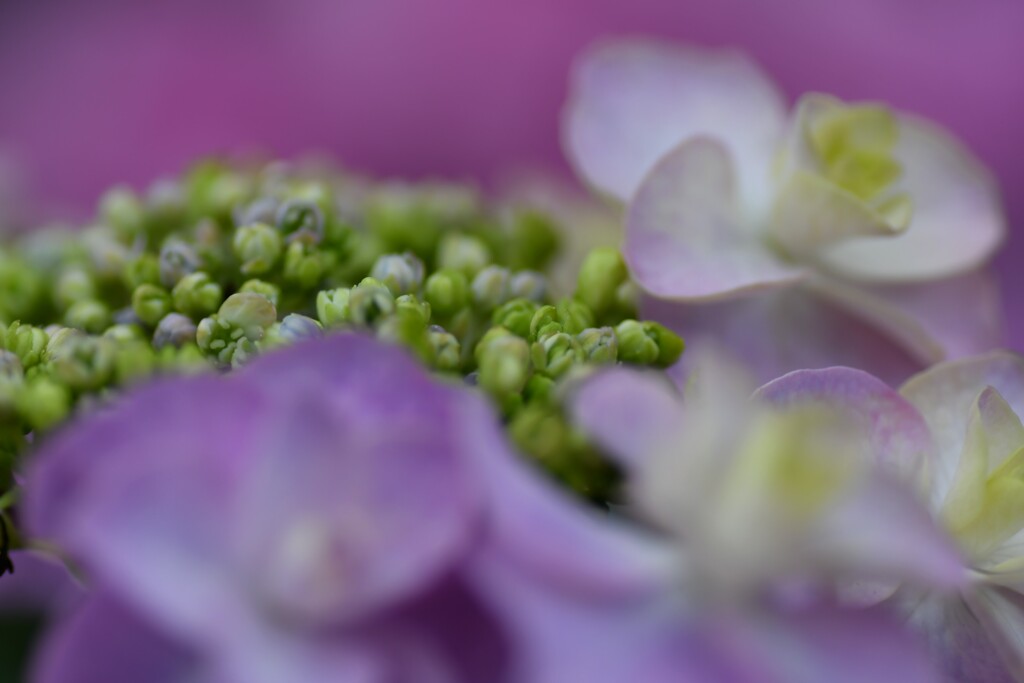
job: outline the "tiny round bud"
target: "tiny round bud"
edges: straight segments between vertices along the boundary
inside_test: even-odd
[[[136,341],[140,341],[145,340],[145,334],[139,325],[130,323],[118,323],[108,328],[103,332],[103,336],[119,342]]]
[[[659,348],[659,355],[655,363],[661,367],[669,367],[675,363],[682,354],[685,348],[685,341],[672,331],[653,321],[648,321],[643,323],[646,332],[655,340]]]
[[[525,270],[515,273],[511,278],[509,284],[510,296],[520,298],[524,298],[536,302],[541,302],[546,298],[547,292],[547,282],[545,277],[541,274],[534,271]]]
[[[562,325],[565,332],[573,335],[578,334],[589,327],[594,326],[595,322],[593,314],[587,306],[578,300],[570,299],[563,299],[556,304],[556,309],[559,321]]]
[[[366,278],[359,284],[352,288],[349,299],[349,316],[352,323],[362,326],[371,326],[383,316],[389,315],[395,311],[395,302],[390,290],[378,281],[371,278]]]
[[[116,230],[125,241],[129,242],[142,233],[145,221],[145,211],[142,201],[130,188],[119,186],[111,189],[104,194],[100,200],[99,211],[102,220]]]
[[[370,276],[386,285],[395,296],[414,293],[422,286],[424,275],[424,263],[412,253],[407,252],[403,254],[387,254],[379,257],[372,268]]]
[[[459,271],[468,277],[472,277],[491,263],[492,257],[486,244],[479,238],[464,234],[452,233],[444,236],[439,242],[436,259],[438,268],[448,268]]]
[[[51,360],[54,378],[76,391],[95,391],[107,385],[113,377],[117,350],[117,343],[108,338],[90,336],[81,333],[67,338],[66,343],[60,344]]]
[[[271,271],[280,257],[283,249],[283,244],[280,233],[270,226],[262,223],[253,223],[238,228],[235,232],[232,245],[235,254],[241,262],[240,269],[244,275],[260,275]]]
[[[557,378],[564,374],[575,364],[583,360],[583,355],[579,343],[576,338],[564,332],[560,332],[543,337],[532,344],[531,355],[534,366],[538,371],[552,378]]]
[[[161,281],[159,259],[155,254],[143,253],[127,261],[124,268],[122,278],[126,286],[132,290],[143,284],[159,285]]]
[[[331,290],[324,290],[319,292],[316,299],[317,316],[322,325],[329,328],[344,325],[350,322],[349,311],[349,301],[351,290],[347,288],[338,288]]]
[[[618,340],[614,330],[610,327],[602,327],[600,328],[589,328],[583,331],[577,336],[584,359],[588,362],[601,364],[612,363],[616,362],[618,355]]]
[[[111,315],[107,306],[101,302],[94,300],[80,300],[71,305],[65,314],[64,321],[66,325],[94,334],[98,334],[104,331],[111,323]]]
[[[259,294],[267,298],[275,307],[279,306],[281,293],[280,289],[277,285],[257,279],[250,279],[243,283],[239,289],[240,293],[252,293]]]
[[[152,342],[154,348],[159,349],[169,345],[179,348],[185,344],[195,342],[196,338],[197,326],[191,319],[178,313],[169,313],[159,322],[153,335]]]
[[[289,243],[297,241],[312,245],[318,244],[322,240],[324,233],[324,218],[322,210],[315,202],[304,199],[292,199],[282,203],[277,210],[276,223],[278,229]]]
[[[461,347],[456,337],[438,326],[432,326],[428,331],[428,341],[431,351],[433,369],[444,372],[452,372],[458,370],[461,364]]]
[[[166,287],[172,287],[183,277],[197,270],[200,265],[200,260],[194,248],[180,239],[173,238],[165,241],[160,251],[159,258],[159,270],[161,283]]]
[[[323,329],[319,322],[309,317],[302,315],[293,313],[284,317],[280,324],[278,331],[279,337],[286,342],[291,343],[307,339],[311,339],[319,337],[323,335]]]
[[[217,310],[223,301],[223,291],[220,285],[216,282],[205,272],[197,271],[182,278],[174,287],[171,294],[174,307],[177,311],[194,318],[198,318],[209,315]]]
[[[278,200],[272,197],[262,197],[245,205],[236,206],[233,212],[235,225],[239,227],[257,223],[272,225],[276,224],[276,218],[278,207]]]
[[[443,269],[434,273],[427,278],[424,288],[424,297],[433,310],[442,316],[449,316],[466,307],[469,301],[469,285],[466,277],[462,272],[452,269]]]
[[[499,266],[488,266],[479,272],[474,278],[471,285],[471,289],[474,303],[481,309],[488,311],[499,306],[509,299],[509,286],[510,274],[507,269]]]
[[[286,282],[293,284],[302,289],[311,289],[320,283],[332,262],[326,253],[314,246],[300,241],[290,243],[285,252],[283,268],[283,276]]]
[[[515,335],[525,338],[529,338],[531,322],[539,307],[536,303],[524,298],[518,298],[509,301],[497,308],[492,315],[491,320],[493,325],[505,327]]]
[[[25,325],[15,322],[10,325],[4,336],[4,344],[7,349],[18,355],[24,368],[30,368],[39,364],[43,359],[49,338],[46,332],[41,328],[29,325]]]
[[[173,303],[170,294],[162,288],[154,285],[142,284],[134,290],[132,298],[132,308],[140,320],[147,325],[154,326],[172,310]]]
[[[653,364],[658,360],[660,353],[657,341],[650,335],[643,324],[635,320],[625,320],[618,325],[615,330],[619,341],[619,351],[618,356],[620,360],[626,363],[645,365]]]
[[[530,322],[529,339],[535,339],[552,334],[563,331],[563,327],[559,319],[558,312],[555,306],[547,305],[537,309]]]
[[[70,389],[50,377],[38,376],[28,380],[14,398],[15,408],[19,415],[35,431],[44,431],[62,422],[70,411],[72,399]]]
[[[58,307],[66,309],[78,301],[93,299],[97,298],[97,290],[92,277],[83,267],[72,267],[62,271],[57,277],[54,287],[54,297]]]
[[[583,302],[599,317],[616,307],[618,289],[629,280],[627,267],[618,249],[608,247],[592,249],[587,255],[580,269],[577,281],[576,298]]]
[[[528,343],[523,339],[506,331],[502,334],[496,335],[489,339],[485,338],[478,346],[476,352],[478,360],[478,377],[479,385],[494,396],[500,397],[521,392],[530,376],[530,351]]]
[[[233,326],[244,330],[245,336],[252,340],[260,338],[264,330],[276,321],[277,315],[275,307],[266,297],[252,293],[237,293],[230,296],[222,305],[218,311],[217,316],[222,320]]]

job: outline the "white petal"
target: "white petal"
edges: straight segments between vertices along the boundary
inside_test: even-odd
[[[633,40],[600,44],[584,54],[573,72],[570,98],[564,115],[563,138],[567,155],[581,177],[597,189],[622,200],[630,199],[647,170],[663,155],[689,137],[703,134],[722,138],[740,167],[740,191],[754,204],[765,201],[768,177],[774,148],[783,130],[786,108],[783,96],[758,67],[739,52],[715,51],[648,41]]]
[[[733,169],[727,148],[712,138],[694,137],[683,143],[664,156],[644,179],[627,211],[624,256],[638,285],[653,296],[678,300],[707,300],[725,297],[746,291],[792,283],[801,277],[802,270],[782,261],[756,237],[742,227],[735,205]]]

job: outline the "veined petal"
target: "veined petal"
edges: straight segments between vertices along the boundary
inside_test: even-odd
[[[638,285],[653,296],[678,300],[710,300],[762,288],[789,284],[801,278],[802,269],[784,262],[756,237],[741,227],[734,196],[733,166],[727,148],[712,138],[694,137],[679,145],[662,158],[644,179],[627,211],[624,256]]]
[[[941,363],[911,378],[901,389],[901,393],[922,413],[937,444],[937,456],[932,499],[933,509],[938,509],[951,489],[964,447],[968,431],[967,426],[975,401],[988,386],[994,388],[1017,416],[1024,415],[1024,358],[1006,351],[998,351],[971,358]]]
[[[946,681],[960,683],[1015,683],[1016,679],[1007,669],[995,644],[978,618],[959,597],[941,598],[931,597],[912,607],[908,623],[922,636],[929,648],[932,658],[942,669]]]
[[[574,421],[609,452],[619,463],[630,469],[641,466],[647,457],[677,430],[682,408],[682,398],[665,376],[659,373],[647,373],[625,368],[612,368],[585,379],[573,392],[569,405]]]
[[[930,282],[880,285],[856,284],[838,279],[821,277],[808,280],[808,286],[826,298],[860,316],[889,335],[926,364],[983,353],[1002,346],[1004,337],[1003,323],[998,286],[989,271],[983,269],[964,275]]]
[[[985,263],[1002,243],[1006,230],[1005,219],[995,181],[987,169],[949,133],[936,125],[908,115],[901,115],[899,136],[894,153],[905,173],[894,189],[907,194],[913,203],[913,216],[907,230],[897,237],[859,239],[840,244],[820,255],[820,261],[830,270],[853,279],[883,282],[913,282],[946,277],[970,271]]]
[[[854,423],[860,433],[866,435],[874,462],[885,470],[910,483],[918,483],[927,470],[927,465],[933,454],[934,444],[927,426],[918,411],[896,391],[877,378],[860,370],[840,367],[818,370],[801,370],[790,373],[761,387],[754,395],[759,399],[781,408],[824,406],[835,410]]]
[[[755,205],[765,200],[772,155],[784,125],[786,110],[784,98],[759,68],[739,52],[714,51],[641,40],[601,43],[583,55],[573,73],[570,98],[564,115],[563,138],[566,154],[582,178],[601,191],[627,202],[645,174],[662,155],[686,139],[698,135],[711,135],[724,141],[739,166],[739,193]]]

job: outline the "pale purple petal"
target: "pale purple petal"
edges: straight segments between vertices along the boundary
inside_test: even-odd
[[[106,594],[93,597],[49,633],[40,649],[31,679],[32,683],[107,683],[136,681],[150,683],[238,683],[210,675],[194,652],[187,650],[157,631],[147,622]]]
[[[1018,679],[1012,675],[1006,666],[996,643],[978,618],[959,597],[952,597],[945,600],[938,598],[926,599],[914,607],[908,623],[919,632],[929,647],[932,658],[943,671],[946,683],[1015,683]]]
[[[727,147],[711,137],[692,137],[664,155],[644,178],[627,210],[624,257],[637,284],[651,295],[662,298],[684,300],[710,300],[753,290],[793,283],[802,276],[801,269],[784,262],[742,223],[735,193],[733,161]]]
[[[754,63],[738,52],[705,50],[650,41],[635,40],[600,43],[582,56],[573,74],[570,97],[564,117],[563,140],[567,155],[581,177],[599,190],[625,201],[632,196],[645,174],[661,156],[686,139],[698,134],[718,137],[727,145],[740,170],[740,192],[754,204],[762,201],[775,145],[784,125],[786,104],[771,82]]]
[[[884,282],[914,282],[946,277],[971,271],[983,265],[1002,243],[1006,232],[1006,223],[995,179],[977,158],[948,132],[936,125],[909,115],[901,115],[900,134],[894,156],[904,167],[904,178],[892,189],[908,193],[913,203],[913,215],[908,230],[896,237],[858,239],[836,246],[820,256],[826,266],[838,273],[854,279]]]
[[[809,282],[815,291],[870,323],[896,340],[925,364],[982,353],[1002,346],[1004,338],[1002,307],[997,283],[987,270],[979,270],[965,275],[922,283],[878,285],[858,284],[832,279],[819,278]]]
[[[690,305],[647,299],[644,304],[645,315],[672,328],[686,338],[688,350],[672,373],[683,377],[689,372],[691,360],[700,348],[711,348],[727,352],[748,367],[759,382],[767,382],[793,370],[841,365],[862,368],[892,385],[897,385],[921,369],[921,365],[893,342],[855,317],[802,288],[789,288],[782,291],[766,292],[734,301],[705,305]]]
[[[497,429],[494,415],[477,400],[466,401],[464,416],[464,437],[474,444],[479,457],[477,464],[488,493],[488,552],[503,558],[503,562],[536,583],[548,586],[567,595],[633,598],[662,590],[678,568],[674,549],[657,538],[616,518],[580,502],[511,451],[503,434]]]
[[[579,386],[574,388],[569,403],[569,408],[575,423],[590,435],[619,464],[630,469],[643,462],[646,457],[677,429],[682,409],[681,395],[662,373],[640,371],[624,368],[612,368],[585,379]]]
[[[935,481],[933,485],[933,502],[940,503],[950,488],[963,451],[969,417],[976,400],[986,387],[992,386],[1018,416],[1024,415],[1024,358],[1009,352],[998,351],[971,358],[941,363],[913,377],[901,389],[901,393],[921,412],[933,435],[937,446]]]
[[[823,406],[839,411],[845,419],[853,421],[859,433],[865,435],[869,442],[870,452],[876,463],[906,482],[917,482],[928,466],[935,446],[925,421],[915,408],[896,391],[877,378],[863,371],[844,367],[834,367],[825,369],[794,371],[761,387],[755,395],[762,400],[781,408],[792,408],[806,406]]]

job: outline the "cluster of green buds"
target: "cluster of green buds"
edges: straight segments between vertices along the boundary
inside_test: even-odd
[[[95,222],[81,231],[39,230],[0,247],[0,495],[13,484],[11,474],[31,432],[37,439],[81,406],[93,405],[121,387],[157,373],[231,370],[258,354],[324,334],[350,330],[406,346],[440,375],[480,387],[503,412],[515,443],[558,477],[586,495],[601,499],[614,479],[597,451],[569,428],[561,413],[559,385],[589,368],[616,363],[668,367],[683,351],[682,339],[660,325],[636,319],[636,294],[618,250],[598,248],[585,258],[575,292],[552,292],[545,274],[559,248],[559,228],[549,216],[532,208],[490,205],[466,186],[374,184],[350,176],[276,164],[244,168],[208,161],[175,180],[161,180],[144,193],[116,187],[101,199]]]

